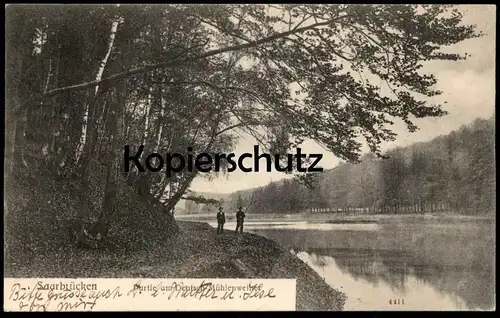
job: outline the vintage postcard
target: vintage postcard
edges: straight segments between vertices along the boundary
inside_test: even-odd
[[[496,238],[495,91],[496,7],[492,5],[289,4],[97,4],[87,5],[6,4],[6,31],[4,187],[4,311],[490,311],[496,309],[495,262]]]

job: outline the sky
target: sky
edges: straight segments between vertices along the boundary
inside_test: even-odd
[[[438,61],[424,67],[423,71],[434,73],[438,82],[435,87],[444,93],[430,101],[440,103],[449,114],[443,117],[421,119],[414,122],[420,129],[416,132],[410,134],[404,125],[395,125],[392,130],[398,134],[396,141],[382,145],[385,150],[399,146],[406,146],[416,142],[428,141],[438,136],[447,134],[463,125],[468,124],[478,118],[489,118],[494,114],[495,102],[495,73],[496,7],[492,5],[463,5],[458,6],[464,15],[463,23],[476,25],[478,31],[482,31],[487,34],[482,37],[465,41],[448,48],[453,52],[472,55],[465,60],[457,61]],[[228,193],[265,185],[273,181],[277,181],[286,177],[282,172],[252,172],[246,173],[237,169],[225,176],[221,176],[210,181],[205,178],[198,177],[191,183],[191,191]],[[308,140],[301,146],[303,153],[319,153],[324,155],[320,165],[325,169],[331,169],[341,161],[312,140]],[[241,137],[234,150],[236,156],[245,152],[253,153],[253,146],[258,143],[250,136],[246,135]]]

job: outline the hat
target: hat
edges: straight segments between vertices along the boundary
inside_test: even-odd
[[[242,210],[242,207],[241,206],[237,209]]]
[[[219,207],[219,210],[222,211],[223,209],[223,207]]]

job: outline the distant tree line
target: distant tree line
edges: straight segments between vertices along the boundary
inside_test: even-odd
[[[234,193],[228,205],[242,197],[247,201],[252,195],[254,201],[248,208],[248,212],[255,213],[339,212],[376,213],[416,213],[449,212],[460,214],[482,215],[494,212],[495,184],[494,134],[494,117],[487,120],[478,119],[468,126],[464,126],[448,135],[438,137],[429,142],[415,144],[407,147],[392,149],[386,153],[387,159],[382,159],[370,154],[364,156],[359,164],[344,163],[322,174],[318,186],[314,189],[308,189],[294,180],[284,180],[250,191]]]

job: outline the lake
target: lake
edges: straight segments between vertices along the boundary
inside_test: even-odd
[[[245,230],[269,238],[286,247],[311,267],[334,288],[344,292],[348,297],[344,310],[489,310],[495,307],[495,223],[492,219],[446,216],[416,215],[406,216],[354,216],[292,215],[288,216],[250,215],[245,222]],[[181,216],[177,219],[205,221],[215,227],[214,216]],[[236,224],[230,218],[224,228],[234,230]]]

